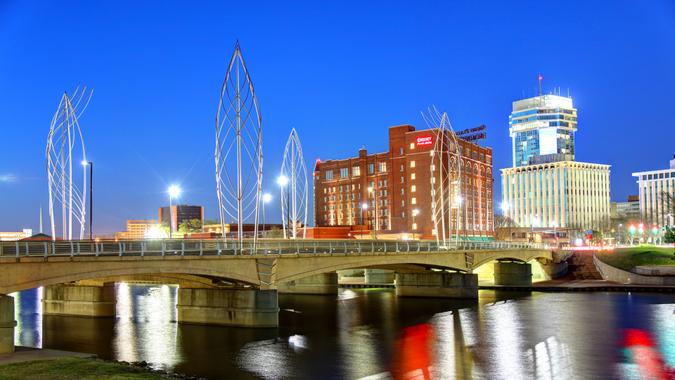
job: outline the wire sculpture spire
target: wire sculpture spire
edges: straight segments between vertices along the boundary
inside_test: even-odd
[[[86,201],[87,197],[86,186],[86,169],[83,165],[81,177],[78,173],[82,162],[87,162],[84,140],[79,121],[80,117],[90,102],[93,93],[84,87],[75,89],[71,97],[66,92],[62,96],[57,109],[51,121],[45,155],[46,155],[49,198],[49,214],[52,239],[56,239],[59,231],[63,239],[72,240],[74,235],[79,232],[79,239],[83,238],[86,225]]]
[[[257,244],[258,234],[259,213],[261,202],[263,156],[262,155],[262,120],[256,94],[238,42],[237,40],[221,90],[216,120],[215,161],[216,187],[221,227],[225,238],[225,225],[229,220],[237,225],[236,238],[241,250],[243,246],[245,221],[253,222],[253,250]]]
[[[430,168],[432,220],[437,243],[447,247],[452,239],[453,231],[457,243],[459,239],[460,230],[462,227],[462,199],[461,192],[462,166],[460,145],[454,132],[447,113],[441,113],[434,107],[430,107],[426,114],[421,114],[429,126],[433,131],[435,139]]]
[[[307,172],[300,141],[297,131],[293,127],[286,144],[283,157],[279,182],[281,193],[280,199],[281,203],[283,230],[284,238],[298,239],[298,230],[299,226],[303,227],[302,238],[306,238],[306,229],[308,210],[308,179]]]

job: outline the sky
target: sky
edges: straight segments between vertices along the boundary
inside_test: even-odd
[[[421,112],[432,105],[448,113],[456,130],[487,124],[489,136],[482,144],[493,148],[495,169],[511,166],[511,141],[507,128],[512,101],[536,94],[538,72],[542,74],[544,93],[559,88],[573,97],[579,120],[576,142],[576,160],[611,165],[611,198],[616,201],[638,192],[631,172],[666,168],[675,151],[675,2],[668,0],[636,1],[571,1],[559,2],[451,1],[227,2],[45,1],[35,2],[0,0],[0,232],[38,227],[39,208],[48,204],[45,152],[49,124],[63,92],[84,85],[94,89],[92,101],[80,120],[89,159],[94,162],[95,233],[124,230],[126,219],[157,218],[157,208],[168,203],[167,186],[176,183],[184,189],[179,202],[204,205],[207,218],[217,218],[214,170],[215,118],[221,86],[235,42],[238,38],[259,99],[263,119],[264,189],[275,197],[266,211],[269,223],[280,220],[279,194],[275,181],[280,169],[283,147],[292,127],[298,131],[309,170],[315,160],[354,156],[362,145],[372,152],[387,151],[388,126],[406,124],[426,128]],[[495,203],[501,198],[501,179],[495,175]]]

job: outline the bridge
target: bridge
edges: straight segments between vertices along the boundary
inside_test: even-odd
[[[259,240],[255,246],[232,241],[216,240],[75,241],[0,242],[0,350],[13,334],[13,299],[5,294],[43,286],[43,314],[103,317],[115,315],[115,281],[178,284],[177,322],[257,327],[274,327],[278,325],[277,293],[336,294],[338,286],[337,271],[352,269],[384,269],[393,271],[397,296],[474,298],[478,296],[477,276],[471,272],[482,265],[495,263],[495,284],[507,285],[531,283],[531,269],[528,263],[535,259],[546,266],[552,263],[554,253],[537,245],[500,242],[462,242],[448,246],[440,245],[434,241],[354,240]]]

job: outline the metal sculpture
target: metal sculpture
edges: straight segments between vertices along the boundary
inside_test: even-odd
[[[462,185],[461,152],[459,143],[446,112],[441,114],[435,107],[430,107],[426,115],[423,112],[423,117],[429,126],[434,132],[434,147],[431,152],[430,177],[432,219],[436,238],[438,245],[448,246],[452,239],[454,229],[455,242],[459,241],[460,230],[462,226],[462,201],[461,191]]]
[[[80,164],[87,161],[83,135],[79,123],[79,118],[90,102],[93,92],[84,88],[75,90],[71,98],[67,93],[63,94],[58,107],[51,121],[46,150],[47,171],[49,195],[49,213],[52,239],[56,240],[59,229],[63,239],[72,240],[74,232],[79,232],[79,239],[83,238],[86,225],[86,193],[87,167]],[[78,174],[80,165],[82,168],[81,181]]]
[[[308,179],[306,167],[299,138],[296,130],[292,129],[285,147],[279,180],[281,195],[282,222],[284,229],[283,234],[284,238],[289,238],[294,239],[298,238],[298,229],[301,225],[303,228],[302,238],[306,238],[306,228],[308,209]]]
[[[240,248],[243,248],[244,232],[244,221],[253,221],[253,250],[257,244],[259,213],[261,203],[262,175],[262,121],[258,101],[238,41],[237,42],[222,86],[216,119],[215,164],[216,184],[221,230],[226,238],[225,225],[228,218],[237,225],[236,238]]]

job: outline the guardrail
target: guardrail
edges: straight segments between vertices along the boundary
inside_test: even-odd
[[[96,241],[81,240],[65,241],[20,242],[0,242],[0,257],[53,256],[160,256],[203,256],[273,254],[337,254],[380,253],[400,253],[479,250],[502,249],[527,249],[544,248],[538,244],[513,243],[509,242],[460,242],[445,246],[433,241],[367,240],[259,240],[254,248],[253,242],[246,241],[240,246],[237,241],[212,239],[204,240],[175,240],[164,239],[160,240]]]

